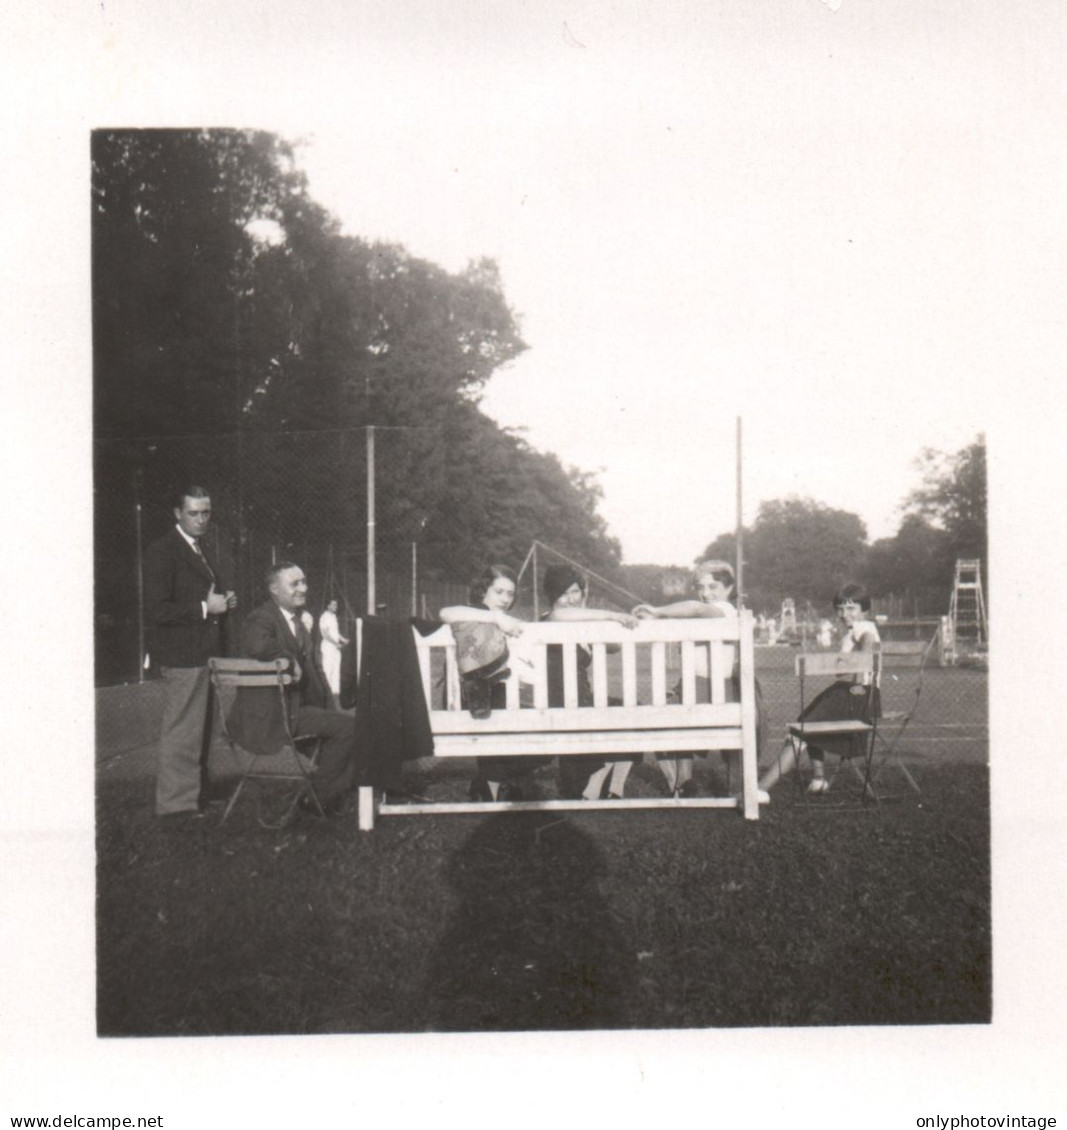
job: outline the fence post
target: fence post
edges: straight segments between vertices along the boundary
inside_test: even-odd
[[[533,591],[534,621],[540,620],[539,607],[539,583],[537,543],[535,541],[533,549],[532,569]]]
[[[367,427],[366,459],[367,463],[367,615],[372,616],[377,614],[376,601],[375,552],[375,472],[375,429],[373,425]]]
[[[144,599],[143,551],[142,520],[142,509],[139,500],[135,505],[136,559],[137,583],[138,665],[138,682],[142,684],[145,680],[145,644]]]

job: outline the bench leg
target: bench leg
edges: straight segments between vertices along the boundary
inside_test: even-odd
[[[374,789],[368,786],[360,786],[358,790],[358,826],[361,831],[369,831],[374,829],[376,809]]]
[[[759,794],[757,776],[757,762],[754,730],[743,737],[743,747],[740,754],[741,804],[743,816],[749,820],[759,820]]]

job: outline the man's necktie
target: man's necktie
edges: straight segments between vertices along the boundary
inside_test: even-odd
[[[194,551],[201,560],[207,570],[214,580],[214,572],[206,558],[206,557],[197,539],[193,539],[192,543]]]
[[[307,634],[302,619],[298,614],[294,614],[292,618],[293,629],[300,655],[302,656],[306,653],[307,645]]]

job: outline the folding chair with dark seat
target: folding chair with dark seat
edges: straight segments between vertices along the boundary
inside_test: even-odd
[[[896,767],[915,793],[921,796],[921,789],[901,758],[902,739],[917,710],[922,695],[924,672],[935,650],[939,633],[935,633],[928,641],[885,641],[881,644],[882,672],[880,684],[881,712],[878,720],[877,741],[871,784],[876,788],[886,769]]]
[[[282,828],[288,823],[302,798],[309,797],[314,807],[324,819],[325,814],[315,789],[313,780],[322,739],[313,735],[297,737],[292,734],[285,689],[293,682],[288,658],[265,661],[246,659],[211,658],[208,662],[211,682],[217,703],[222,735],[230,751],[240,776],[229,798],[220,823],[228,818],[247,781],[293,781],[297,786],[283,806],[281,819],[270,820],[264,819],[261,797],[257,806],[257,818],[262,827]],[[236,696],[244,690],[277,688],[286,740],[281,749],[270,753],[262,753],[243,747],[230,732],[229,717]]]
[[[871,651],[802,653],[795,658],[800,690],[800,713],[797,721],[788,725],[788,732],[796,757],[797,783],[803,792],[804,786],[801,770],[801,753],[814,747],[840,760],[833,774],[828,779],[830,789],[843,770],[853,773],[862,784],[861,804],[870,796],[876,799],[871,777],[873,752],[878,723],[878,684],[881,668],[881,653],[877,648]],[[819,694],[809,697],[810,681],[814,677],[830,677],[832,681],[820,689]],[[836,707],[840,716],[824,717],[828,708],[833,716]],[[856,765],[856,761],[862,761],[863,771]],[[825,708],[815,710],[820,701]],[[818,714],[815,718],[805,717],[812,713]]]

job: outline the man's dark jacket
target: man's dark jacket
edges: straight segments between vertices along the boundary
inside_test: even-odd
[[[286,696],[290,723],[294,726],[300,709],[303,705],[331,709],[332,702],[317,652],[311,641],[310,633],[303,633],[306,646],[303,652],[283,613],[273,600],[268,600],[249,613],[241,628],[239,650],[241,656],[261,660],[289,658],[291,671],[299,664],[302,676],[287,689]],[[275,687],[240,689],[228,719],[230,733],[246,750],[261,754],[275,753],[285,745],[287,738],[280,697]]]
[[[212,582],[217,592],[224,593],[226,588],[213,562],[209,564],[198,556],[176,527],[148,547],[144,561],[144,600],[146,620],[150,631],[148,649],[154,664],[170,667],[204,667],[209,657],[223,654],[222,625],[227,616],[204,616],[202,602],[206,601]]]

